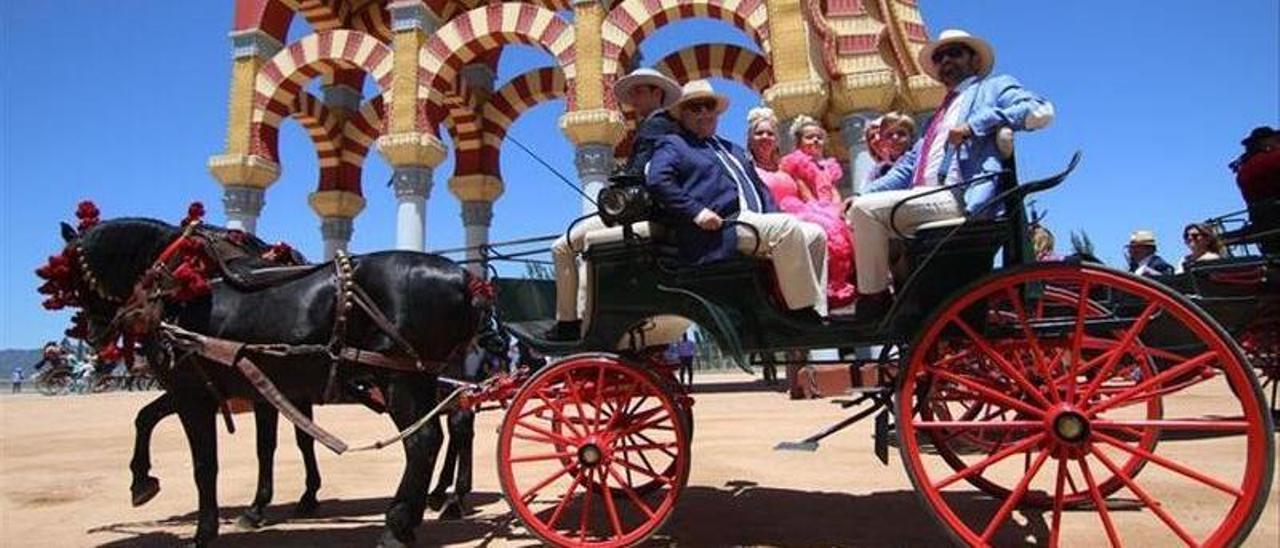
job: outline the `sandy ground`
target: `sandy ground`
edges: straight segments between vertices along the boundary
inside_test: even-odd
[[[784,394],[766,391],[742,375],[707,375],[696,393],[696,433],[690,482],[672,517],[651,543],[659,545],[712,546],[741,545],[802,546],[937,546],[949,542],[916,497],[894,448],[887,468],[873,458],[869,421],[827,440],[817,453],[772,451],[776,442],[802,438],[845,415],[828,401],[789,401]],[[28,395],[0,398],[0,546],[169,546],[193,533],[196,501],[186,445],[176,417],[161,424],[154,439],[153,474],[161,479],[163,490],[148,506],[129,507],[127,466],[133,437],[132,417],[155,393],[124,393],[56,398]],[[239,415],[237,436],[220,435],[219,495],[223,522],[220,546],[372,546],[381,530],[382,514],[402,470],[400,449],[338,456],[318,447],[324,480],[318,517],[290,521],[291,506],[302,489],[302,464],[284,424],[277,456],[276,497],[264,529],[254,532],[236,531],[232,521],[251,499],[256,476],[252,417]],[[499,491],[494,459],[498,411],[482,414],[477,429],[475,514],[462,521],[442,522],[430,517],[418,531],[421,546],[525,546],[539,544],[512,519]],[[318,408],[318,422],[354,445],[393,433],[389,420],[352,405]],[[998,538],[1000,544],[1043,543],[1047,512],[1017,512]],[[1102,545],[1096,512],[1068,513],[1063,541],[1067,545]],[[1280,497],[1272,484],[1267,508],[1246,545],[1280,546]],[[1127,543],[1165,545],[1168,539],[1144,536],[1143,531],[1163,532],[1148,512],[1128,512],[1119,518]],[[1214,449],[1214,440],[1185,441],[1185,457],[1211,470],[1239,458]],[[1166,508],[1180,510],[1196,506],[1175,492],[1161,499]],[[1192,522],[1202,519],[1192,514],[1173,512]],[[1137,529],[1123,525],[1140,518]]]

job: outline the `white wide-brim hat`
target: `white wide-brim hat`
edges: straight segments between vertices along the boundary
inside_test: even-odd
[[[987,76],[992,70],[995,58],[994,51],[990,44],[982,39],[971,35],[966,31],[955,29],[942,30],[937,40],[929,43],[921,50],[918,56],[919,64],[923,71],[935,80],[941,81],[937,67],[931,58],[936,50],[945,46],[958,43],[966,46],[975,52],[979,60],[978,75]]]
[[[614,97],[621,103],[628,103],[630,90],[637,85],[649,85],[657,87],[664,92],[661,108],[668,108],[681,97],[681,88],[673,79],[653,68],[639,68],[620,79],[613,86]]]
[[[1156,246],[1156,238],[1153,232],[1148,230],[1137,230],[1131,234],[1129,241],[1128,246]]]
[[[712,86],[709,80],[703,79],[688,81],[683,87],[679,99],[672,105],[668,108],[674,113],[679,113],[682,105],[694,100],[705,99],[712,99],[716,101],[716,113],[719,114],[727,110],[729,103],[727,96],[717,93]]]

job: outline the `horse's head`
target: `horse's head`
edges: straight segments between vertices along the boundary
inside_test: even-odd
[[[95,207],[92,222],[87,222],[82,215],[79,230],[63,223],[62,234],[66,244],[60,255],[51,256],[48,263],[36,271],[45,282],[38,291],[49,296],[43,305],[48,309],[77,308],[76,324],[67,334],[85,340],[96,348],[110,342],[112,334],[108,328],[120,307],[129,299],[138,281],[151,266],[164,248],[181,233],[177,227],[154,219],[126,218],[97,222]]]

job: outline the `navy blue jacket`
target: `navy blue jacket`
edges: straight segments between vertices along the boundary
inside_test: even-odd
[[[702,230],[694,224],[694,218],[705,207],[727,220],[736,218],[739,212],[738,186],[715,154],[709,139],[702,139],[684,132],[660,138],[649,164],[646,186],[661,209],[658,219],[677,239],[681,261],[690,264],[703,264],[731,257],[736,253],[737,241],[736,232],[728,222],[718,231]],[[761,181],[744,149],[721,137],[713,137],[739,161],[760,197],[763,212],[778,211],[765,184]]]
[[[624,169],[625,174],[644,176],[646,165],[651,159],[659,139],[666,135],[677,133],[681,130],[678,123],[667,111],[663,110],[654,113],[640,122],[635,132],[632,145],[631,156]]]

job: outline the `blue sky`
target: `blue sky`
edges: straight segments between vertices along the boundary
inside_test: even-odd
[[[1193,1],[921,0],[931,35],[946,27],[960,27],[991,40],[997,52],[996,71],[1012,74],[1054,102],[1059,116],[1052,127],[1019,140],[1020,171],[1025,179],[1055,171],[1078,149],[1085,151],[1084,164],[1065,185],[1037,199],[1064,248],[1070,230],[1087,230],[1104,259],[1119,265],[1122,245],[1134,228],[1155,229],[1166,257],[1175,260],[1184,252],[1178,238],[1182,224],[1242,208],[1226,164],[1240,152],[1238,142],[1251,127],[1280,120],[1280,6],[1273,0]],[[41,309],[33,269],[61,246],[56,222],[71,219],[76,202],[91,197],[107,216],[142,215],[178,221],[192,199],[206,202],[213,222],[222,222],[221,189],[204,167],[208,157],[223,151],[230,66],[231,0],[194,2],[132,1],[127,3],[56,0],[24,0],[0,4],[0,348],[34,346],[61,333],[67,317]],[[501,240],[559,232],[580,208],[577,196],[517,148],[507,144],[502,154],[507,193],[496,203],[492,239]],[[318,171],[310,143],[297,123],[286,122],[281,135],[282,178],[269,189],[258,232],[268,240],[288,240],[313,258],[322,254],[317,218],[306,204],[306,195],[315,189]],[[385,185],[391,172],[374,152],[364,172],[365,212],[358,218],[351,248],[359,253],[393,246],[395,196]],[[510,132],[567,175],[573,175],[572,149],[555,124],[565,105],[557,100],[528,112]],[[641,46],[650,63],[689,44],[725,42],[752,46],[743,36],[718,22],[682,22],[661,30]],[[428,247],[438,249],[463,245],[460,208],[446,187],[452,161],[438,168],[428,211]],[[719,82],[734,100],[721,125],[721,134],[740,140],[747,111],[760,97],[736,85]],[[550,62],[549,56],[518,46],[504,55],[497,82]],[[310,31],[295,22],[290,41]]]

